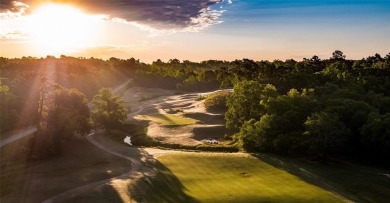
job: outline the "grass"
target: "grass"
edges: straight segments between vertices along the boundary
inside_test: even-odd
[[[119,202],[142,202],[144,194],[148,185],[147,178],[148,174],[152,174],[154,168],[150,167],[154,162],[151,156],[145,153],[142,149],[130,147],[122,142],[118,144],[117,140],[113,139],[110,132],[105,133],[107,134],[100,134],[95,136],[95,139],[100,143],[113,151],[126,156],[129,156],[135,159],[140,159],[140,156],[145,161],[143,165],[137,169],[138,172],[120,177],[107,184],[101,184],[95,185],[84,190],[62,198],[61,199],[57,199],[53,202],[65,203],[72,202],[91,202],[96,203]]]
[[[156,165],[159,171],[156,177],[152,183],[147,196],[150,202],[343,202],[344,200],[339,198],[323,189],[307,183],[283,170],[274,167],[258,159],[244,155],[207,155],[187,154],[164,155],[158,158],[159,163]]]
[[[206,96],[199,94],[197,98],[196,97],[195,101],[200,101],[206,99]]]
[[[23,126],[25,127],[20,127],[20,129],[16,129],[11,131],[5,132],[0,132],[0,139],[6,139],[10,137],[11,137],[17,133],[22,132],[24,130],[29,129],[35,127],[33,126]]]
[[[305,181],[330,191],[334,191],[339,194],[355,202],[388,202],[390,198],[390,177],[387,176],[390,174],[390,169],[379,168],[368,166],[364,166],[359,164],[347,162],[341,162],[330,164],[320,164],[302,159],[297,159],[266,154],[259,155],[260,159],[275,167],[279,168],[299,177]]]
[[[84,139],[73,141],[64,147],[62,155],[45,160],[33,162],[27,160],[29,156],[31,147],[34,147],[32,143],[32,136],[22,139],[1,148],[1,177],[0,182],[1,194],[1,202],[41,202],[52,196],[70,189],[90,183],[116,176],[130,170],[131,164],[127,160],[117,157],[98,148]]]
[[[0,179],[0,199],[4,200],[4,198],[10,195],[23,186],[25,177],[29,166],[28,161],[30,155],[31,147],[33,139],[33,136],[28,136],[21,139],[16,142],[11,143],[0,148],[0,172],[1,170]]]
[[[136,119],[143,120],[148,120],[156,122],[166,126],[171,126],[188,125],[193,124],[197,122],[198,121],[190,118],[181,117],[176,115],[170,114],[152,114],[150,115],[139,115],[135,117]]]

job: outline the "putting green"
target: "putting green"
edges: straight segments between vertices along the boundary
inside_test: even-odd
[[[256,158],[245,155],[232,154],[230,155],[213,155],[178,154],[174,155],[167,155],[159,157],[157,165],[159,172],[153,180],[147,196],[150,202],[343,202],[344,200],[339,198],[327,191],[313,185],[309,184],[290,174],[285,171],[276,168]]]
[[[143,120],[148,120],[160,123],[163,125],[171,126],[180,125],[186,125],[193,124],[197,122],[198,121],[190,118],[181,117],[173,114],[153,114],[151,115],[139,115],[135,117],[136,119]]]

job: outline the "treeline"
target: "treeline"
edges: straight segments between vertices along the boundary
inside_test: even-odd
[[[134,82],[139,85],[147,87],[155,87],[167,89],[175,89],[187,91],[200,91],[220,88],[220,83],[217,79],[218,69],[229,64],[231,62],[213,60],[205,61],[198,63],[185,60],[181,62],[177,59],[172,59],[167,62],[163,62],[159,59],[151,64],[140,67],[136,72],[134,79]]]
[[[113,87],[121,84],[131,77],[133,85],[190,91],[194,91],[219,88],[220,83],[216,78],[218,68],[229,63],[222,61],[216,61],[212,60],[199,63],[187,61],[180,62],[179,60],[173,59],[166,62],[158,60],[150,64],[143,63],[133,58],[127,59],[110,58],[109,60],[105,60],[94,58],[79,58],[62,55],[58,58],[51,56],[44,58],[25,57],[12,59],[0,57],[0,132],[5,132],[16,128],[20,128],[37,123],[38,115],[38,102],[43,81],[53,84],[57,84],[65,88],[71,88],[76,89],[86,95],[86,99],[91,99],[94,94],[102,87]]]
[[[292,60],[267,62],[269,61],[236,60],[234,66],[226,67],[219,71],[218,78],[223,84],[234,85],[234,93],[227,98],[228,111],[225,116],[227,125],[232,131],[232,137],[237,140],[242,148],[248,151],[303,155],[316,157],[325,162],[329,157],[349,157],[360,159],[373,160],[383,164],[390,165],[390,54],[383,57],[378,54],[359,60],[347,60],[341,51],[335,51],[330,59],[322,60],[316,56],[299,62]]]
[[[44,84],[56,84],[66,88],[74,88],[86,95],[90,99],[102,87],[113,87],[121,84],[134,74],[137,68],[143,64],[133,58],[124,60],[113,58],[108,60],[104,60],[93,58],[79,58],[64,56],[57,58],[50,56],[44,58],[22,57],[24,58],[11,59],[0,57],[0,132],[5,132],[17,128],[21,128],[38,123],[38,101]]]
[[[234,93],[226,101],[228,109],[226,116],[227,125],[230,129],[231,136],[238,141],[243,149],[250,151],[272,152],[286,154],[296,154],[316,157],[324,161],[331,157],[353,157],[359,159],[364,158],[370,160],[374,160],[389,164],[390,152],[390,54],[383,57],[378,54],[358,60],[348,60],[342,51],[337,50],[327,59],[321,59],[317,56],[299,61],[293,60],[255,61],[247,59],[231,61],[221,61],[213,60],[197,63],[175,59],[165,62],[158,60],[149,65],[142,66],[135,72],[135,79],[136,83],[143,86],[192,91],[210,90],[219,87],[234,87]]]
[[[220,87],[234,87],[234,93],[226,95],[227,112],[225,116],[231,137],[237,140],[242,148],[248,151],[272,152],[286,154],[295,154],[316,157],[326,161],[329,157],[346,157],[363,158],[389,164],[390,160],[390,53],[383,57],[378,54],[358,60],[347,60],[343,52],[336,50],[329,59],[321,59],[317,56],[299,61],[292,60],[256,61],[247,59],[231,61],[223,61],[211,60],[198,63],[173,59],[166,62],[158,60],[148,65],[132,58],[125,60],[114,58],[107,60],[78,58],[63,56],[59,58],[49,57],[39,59],[28,57],[17,59],[0,58],[0,73],[1,77],[0,96],[0,128],[2,132],[30,124],[36,124],[39,119],[39,101],[45,84],[57,84],[67,89],[74,88],[84,94],[86,99],[90,99],[101,87],[117,85],[132,77],[135,85],[192,91],[208,90]],[[76,92],[66,92],[70,95],[81,95]],[[218,97],[214,102],[226,100]],[[82,95],[80,101],[84,101]]]

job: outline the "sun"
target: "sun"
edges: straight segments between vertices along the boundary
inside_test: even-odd
[[[98,21],[95,16],[85,14],[80,10],[72,6],[59,4],[45,4],[36,8],[29,17],[26,29],[27,33],[31,40],[32,45],[37,52],[53,55],[57,55],[69,53],[85,48],[93,44],[95,41],[97,33],[97,27]]]

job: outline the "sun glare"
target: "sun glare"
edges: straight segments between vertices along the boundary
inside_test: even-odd
[[[98,20],[93,16],[85,14],[79,9],[67,5],[55,4],[46,4],[35,9],[29,18],[27,26],[27,33],[31,38],[34,49],[39,52],[54,55],[70,53],[92,45],[95,40],[96,42],[97,28]]]

